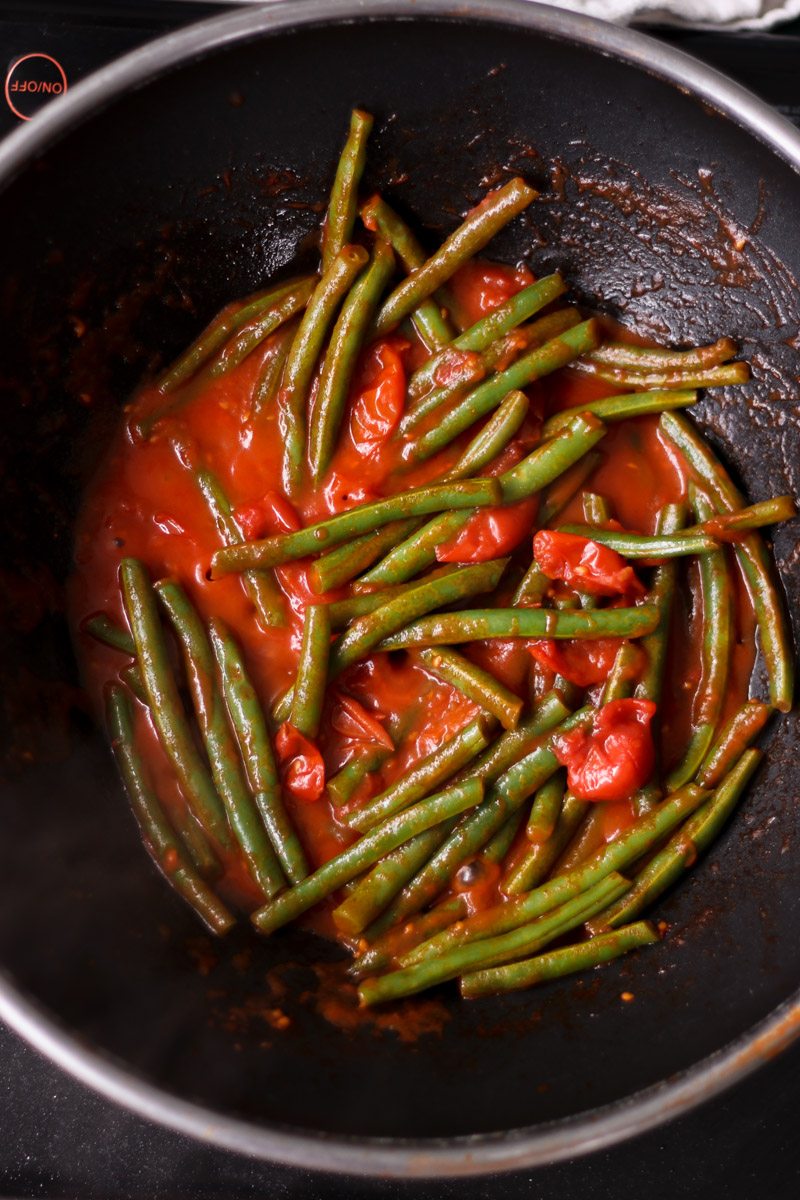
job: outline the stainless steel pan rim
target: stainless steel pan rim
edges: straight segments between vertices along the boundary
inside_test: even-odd
[[[468,1176],[520,1169],[556,1162],[606,1147],[676,1117],[727,1088],[787,1047],[800,1033],[800,994],[794,996],[745,1036],[676,1077],[602,1109],[528,1129],[461,1138],[420,1140],[343,1138],[266,1126],[221,1116],[149,1084],[79,1041],[21,994],[10,979],[0,976],[0,1019],[59,1066],[106,1097],[174,1130],[234,1151],[309,1169],[401,1177]],[[592,47],[600,53],[625,60],[694,93],[754,135],[800,173],[800,133],[769,106],[720,73],[681,52],[640,33],[525,0],[459,0],[286,0],[213,18],[161,38],[99,70],[51,105],[30,125],[11,134],[0,147],[0,187],[55,140],[124,91],[135,89],[176,66],[231,43],[308,24],[386,17],[435,17],[520,26]]]

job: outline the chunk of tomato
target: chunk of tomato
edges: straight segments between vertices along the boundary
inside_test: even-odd
[[[556,674],[581,687],[588,687],[606,680],[614,664],[617,652],[624,639],[616,638],[598,638],[594,639],[536,639],[528,642],[528,649],[536,661]]]
[[[305,803],[312,803],[321,799],[325,786],[325,769],[322,757],[316,745],[299,732],[288,720],[279,727],[275,739],[275,746],[282,769],[282,779],[283,785],[295,799]]]
[[[578,729],[564,735],[555,743],[554,752],[559,762],[567,768],[568,786],[579,798],[589,801],[621,801],[631,799],[650,777],[654,766],[655,754],[650,724],[656,711],[656,704],[649,700],[619,699],[605,705],[597,712],[591,730]]]
[[[535,519],[538,506],[538,497],[532,497],[504,507],[478,510],[453,537],[436,548],[436,557],[439,562],[483,562],[510,554],[527,536]]]
[[[533,553],[542,570],[549,578],[561,580],[577,590],[601,596],[627,595],[642,596],[646,590],[630,566],[621,555],[608,547],[579,535],[541,529],[534,537]]]
[[[368,453],[371,449],[385,441],[395,428],[402,415],[405,397],[405,371],[400,353],[409,343],[397,337],[378,340],[368,348],[362,360],[359,373],[358,390],[351,408],[350,431],[353,444],[362,453]]]

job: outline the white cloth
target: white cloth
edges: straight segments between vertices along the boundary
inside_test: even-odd
[[[800,0],[546,0],[552,5],[620,24],[628,24],[632,22],[670,24],[698,28],[730,30],[762,30],[800,16]]]

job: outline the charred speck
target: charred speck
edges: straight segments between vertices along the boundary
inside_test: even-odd
[[[484,877],[486,873],[485,865],[481,861],[476,859],[464,865],[457,873],[456,878],[459,884],[465,887],[470,887],[480,882]]]
[[[121,537],[115,537],[113,540],[115,547],[120,548],[124,547],[125,543],[125,539]]]

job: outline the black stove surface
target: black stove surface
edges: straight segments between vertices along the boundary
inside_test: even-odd
[[[616,1200],[621,1193],[650,1200],[718,1200],[791,1200],[800,1195],[800,1043],[716,1100],[656,1131],[612,1149],[552,1167],[473,1180],[412,1182],[343,1178],[265,1163],[197,1143],[119,1108],[77,1083],[0,1025],[0,1200],[38,1196],[51,1200],[315,1200],[500,1200]],[[230,6],[191,0],[0,0],[0,59],[7,74],[5,98],[0,98],[0,136],[6,135],[62,89],[117,56],[177,26],[226,10]],[[772,35],[733,35],[664,31],[661,35],[741,81],[800,127],[800,23]]]

